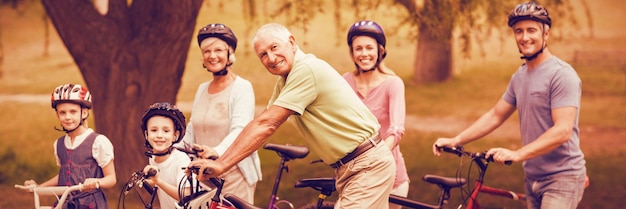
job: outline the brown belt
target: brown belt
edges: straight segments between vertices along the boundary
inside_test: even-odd
[[[349,153],[341,159],[334,163],[329,165],[333,168],[336,169],[347,163],[357,157],[363,153],[376,146],[381,140],[378,133],[372,137],[371,138],[366,140],[360,144],[359,145],[355,150]]]

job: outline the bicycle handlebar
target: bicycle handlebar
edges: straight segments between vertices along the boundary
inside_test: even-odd
[[[39,187],[32,185],[27,186],[23,185],[17,185],[17,184],[13,187],[25,190],[30,191],[36,194],[35,197],[35,201],[36,207],[39,207],[38,195],[57,195],[60,193],[62,193],[61,197],[58,199],[58,203],[54,209],[60,209],[71,192],[78,191],[82,191],[84,185],[80,184],[72,186],[57,186],[43,187]]]
[[[127,186],[124,192],[126,194],[136,186],[142,187],[145,180],[157,174],[157,170],[153,168],[150,168],[145,174],[142,170],[138,170],[133,173],[131,177],[127,183]]]
[[[464,151],[462,146],[457,146],[453,147],[443,146],[444,147],[437,146],[438,149],[443,151],[446,152],[454,154],[460,157],[463,156],[467,156],[473,159],[477,159],[476,158],[480,159],[485,160],[488,162],[493,162],[493,156],[491,156],[487,157],[486,151],[482,152],[475,152],[475,153]],[[509,165],[513,164],[511,160],[508,160],[504,162],[504,164]]]
[[[200,166],[192,166],[187,168],[193,173],[198,174],[200,169]],[[206,168],[203,173],[204,174],[208,175],[212,175],[214,172],[215,171],[211,168]]]

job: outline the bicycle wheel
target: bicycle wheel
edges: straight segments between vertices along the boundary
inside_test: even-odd
[[[335,202],[323,202],[323,203],[320,209],[334,209]],[[317,209],[317,203],[310,203],[304,206],[299,208],[300,209]]]

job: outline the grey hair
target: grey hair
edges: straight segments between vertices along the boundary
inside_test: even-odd
[[[291,32],[284,26],[280,24],[276,23],[270,23],[263,25],[256,33],[252,40],[253,43],[255,43],[262,37],[270,36],[273,37],[277,38],[285,42],[289,42],[289,37],[292,36]]]

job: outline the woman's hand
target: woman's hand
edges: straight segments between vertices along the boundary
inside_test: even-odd
[[[224,172],[223,165],[220,163],[213,160],[207,159],[196,159],[189,164],[188,168],[188,172],[197,172],[197,179],[201,181],[206,181],[213,177],[217,177],[223,173]]]
[[[213,160],[218,158],[218,153],[212,148],[208,146],[204,145],[194,144],[193,147],[194,150],[197,150],[197,156],[203,159],[213,159]]]

